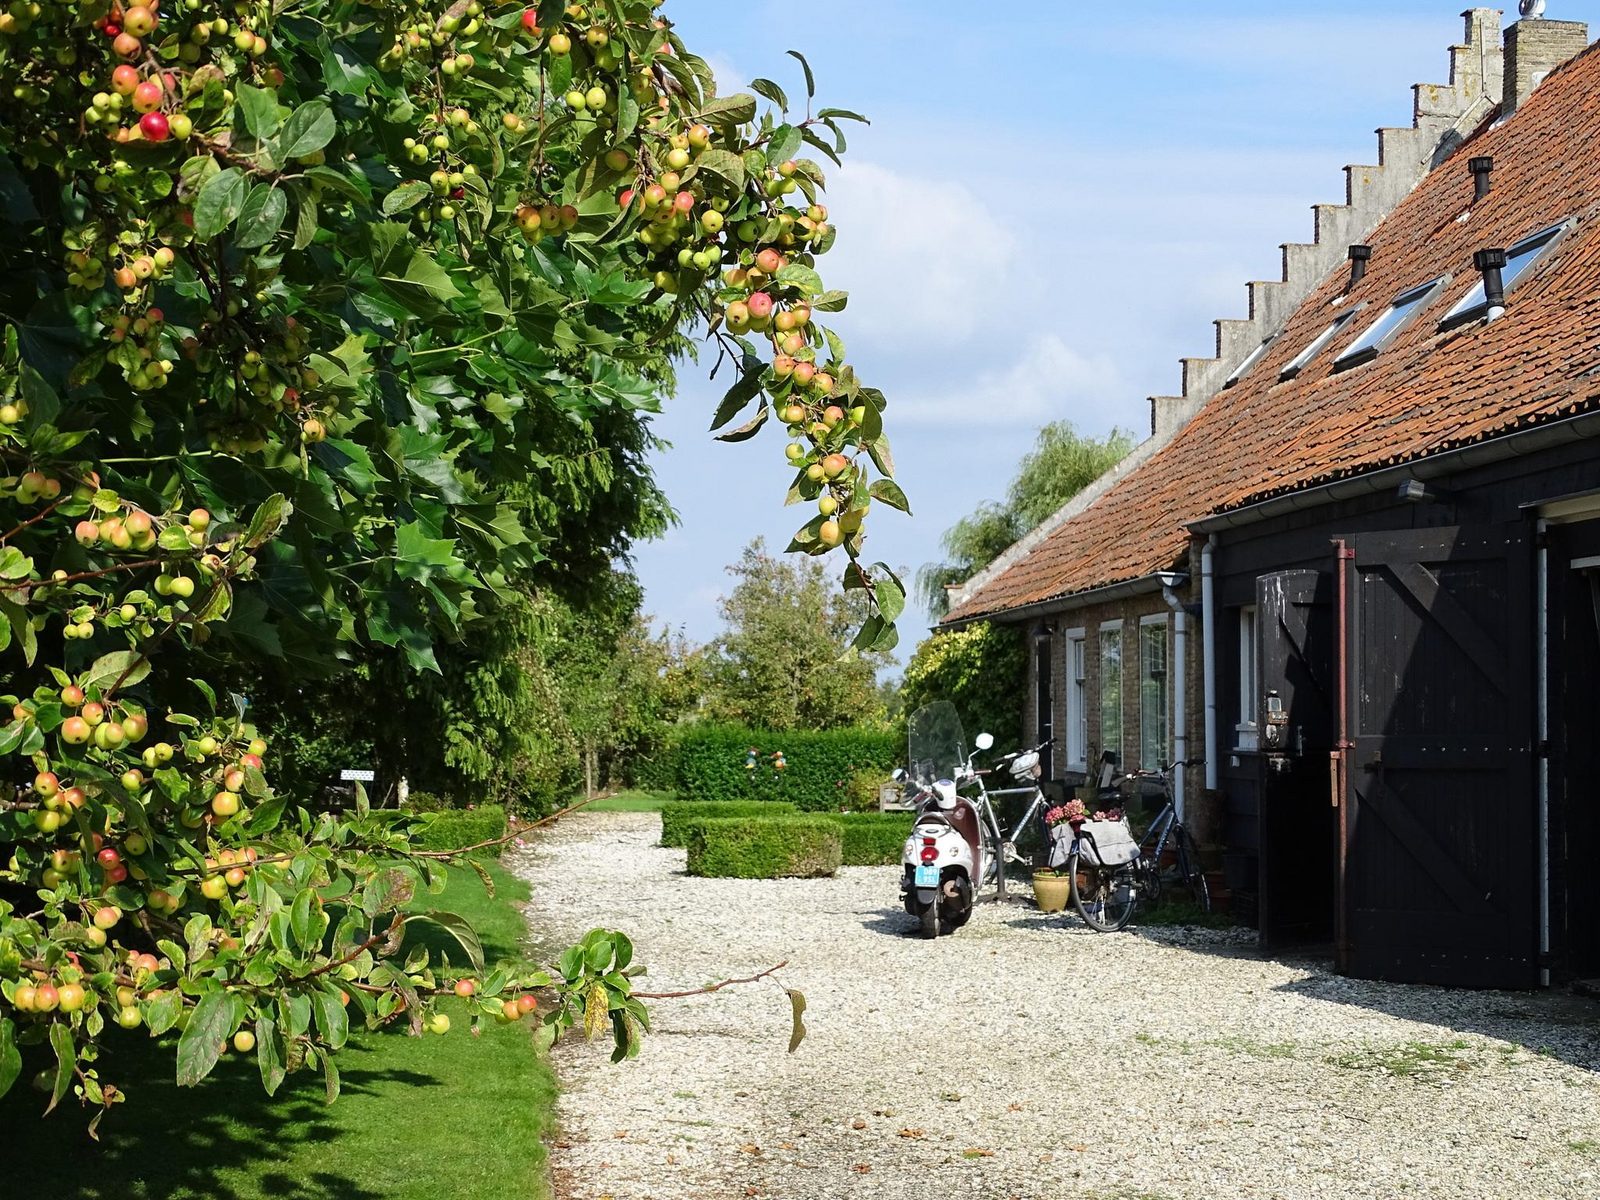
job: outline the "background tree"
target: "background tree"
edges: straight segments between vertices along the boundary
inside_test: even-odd
[[[889,645],[904,591],[890,570],[858,561],[869,503],[905,508],[882,427],[883,396],[862,384],[816,315],[844,307],[815,269],[835,236],[818,196],[824,173],[804,147],[837,161],[845,110],[815,109],[808,66],[804,118],[771,80],[727,97],[647,0],[485,9],[479,0],[303,0],[290,7],[194,0],[166,8],[93,0],[14,5],[0,15],[0,654],[12,720],[0,730],[0,1093],[41,1062],[51,1108],[70,1094],[97,1108],[122,1098],[100,1075],[101,1045],[126,1030],[174,1038],[179,1083],[205,1079],[227,1044],[255,1054],[269,1092],[297,1067],[321,1067],[334,1097],[350,1020],[447,1030],[433,998],[450,990],[471,1000],[475,1020],[514,1020],[538,1008],[540,1034],[611,1032],[618,1057],[636,1053],[647,1015],[630,982],[632,949],[625,936],[596,930],[548,971],[484,963],[476,938],[447,914],[407,914],[417,888],[439,886],[438,853],[417,849],[409,816],[370,808],[323,814],[267,784],[270,744],[220,685],[230,661],[279,660],[292,680],[346,661],[445,674],[451,645],[473,645],[554,574],[599,578],[658,503],[639,473],[666,353],[703,321],[740,373],[714,420],[742,441],[776,410],[792,432],[782,476],[792,495],[817,506],[793,548],[817,556],[841,548],[865,614],[859,646]],[[467,968],[400,956],[406,923],[438,922],[459,939]],[[495,651],[454,678],[469,690],[485,660],[518,705],[505,653]]]
[[[947,586],[966,582],[1079,492],[1123,459],[1136,443],[1131,434],[1115,427],[1101,440],[1081,434],[1069,421],[1056,421],[1041,427],[1035,447],[1023,456],[1003,502],[987,502],[947,530],[942,539],[947,560],[923,566],[917,574],[918,596],[935,620],[949,611]]]
[[[994,733],[998,747],[1007,751],[1021,745],[1024,684],[1026,668],[1025,638],[1021,627],[982,622],[969,627],[936,633],[920,642],[905,669],[901,685],[901,703],[908,714],[927,703],[943,700],[955,705],[969,738],[984,730]]]
[[[706,649],[704,713],[707,717],[765,730],[828,729],[882,719],[881,699],[876,684],[876,672],[888,662],[886,654],[872,652],[845,657],[852,628],[860,622],[858,607],[851,595],[835,588],[814,560],[775,557],[759,537],[746,548],[739,561],[727,569],[736,582],[719,606],[725,629]]]

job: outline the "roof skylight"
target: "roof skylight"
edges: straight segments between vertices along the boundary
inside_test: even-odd
[[[1275,339],[1270,337],[1263,341],[1245,357],[1226,379],[1223,385],[1224,388],[1232,387],[1255,365],[1273,343]]]
[[[1385,312],[1350,344],[1334,361],[1334,370],[1341,370],[1367,362],[1374,358],[1406,328],[1435,293],[1448,282],[1450,276],[1444,275],[1397,295]]]
[[[1529,273],[1540,259],[1551,250],[1570,225],[1570,221],[1564,221],[1525,237],[1506,250],[1506,264],[1501,273],[1504,292],[1509,293],[1518,281]],[[1487,309],[1485,286],[1481,276],[1474,285],[1442,319],[1440,327],[1446,329],[1475,319],[1484,315]]]
[[[1310,343],[1305,348],[1299,355],[1283,368],[1279,377],[1280,381],[1291,379],[1300,373],[1354,318],[1361,309],[1357,308],[1340,316]]]

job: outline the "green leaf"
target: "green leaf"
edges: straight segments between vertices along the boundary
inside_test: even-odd
[[[819,120],[829,120],[846,119],[865,124],[871,123],[867,117],[851,111],[838,108],[823,108],[816,113]]]
[[[246,549],[257,549],[275,536],[293,510],[292,505],[282,493],[274,493],[258,505],[243,536],[243,544]]]
[[[313,997],[313,1005],[316,1023],[324,1041],[335,1050],[344,1047],[348,1036],[348,1017],[340,996],[336,990],[317,992]]]
[[[429,912],[410,915],[407,919],[407,924],[418,921],[425,921],[436,925],[448,932],[462,947],[475,971],[481,975],[486,968],[481,941],[469,922],[459,915],[447,912]]]
[[[307,956],[320,945],[319,931],[316,926],[316,901],[315,894],[310,888],[300,890],[291,907],[290,930],[303,955]]]
[[[238,219],[236,243],[240,248],[253,248],[265,246],[273,239],[281,228],[287,215],[288,203],[286,193],[275,185],[257,184],[250,192],[241,209]]]
[[[382,212],[387,216],[411,209],[432,194],[432,188],[427,182],[418,180],[408,180],[397,187],[385,197],[382,206]]]
[[[77,1062],[77,1053],[72,1033],[65,1024],[57,1022],[50,1025],[49,1040],[58,1060],[49,1104],[45,1110],[46,1114],[52,1111],[66,1095],[71,1088]]]
[[[182,1012],[183,998],[181,993],[172,990],[163,992],[160,996],[141,1002],[140,1006],[150,1033],[154,1037],[166,1033],[175,1026]]]
[[[814,269],[798,263],[791,263],[784,266],[775,274],[774,279],[778,283],[796,288],[806,297],[822,291],[822,280]]]
[[[707,149],[700,154],[695,163],[698,170],[709,172],[722,178],[737,191],[742,191],[746,185],[747,173],[743,159],[728,151],[719,149]]]
[[[729,432],[717,435],[716,440],[729,443],[736,443],[745,441],[754,436],[767,421],[772,410],[768,404],[763,402],[753,418]]]
[[[835,312],[845,310],[848,300],[848,293],[840,290],[828,290],[814,296],[810,302],[812,308],[816,311]]]
[[[278,157],[284,161],[312,154],[328,145],[336,131],[336,125],[331,108],[326,101],[316,100],[297,108],[285,122],[278,144]]]
[[[698,114],[701,119],[714,124],[733,125],[740,125],[753,121],[757,110],[757,102],[755,97],[745,93],[739,93],[734,95],[716,98],[708,102]]]
[[[207,240],[219,234],[237,219],[244,204],[249,187],[248,181],[241,169],[230,167],[220,172],[205,183],[196,197],[193,218],[193,228],[196,239]]]
[[[32,559],[13,546],[0,547],[0,580],[17,580],[25,578],[31,573],[33,565]]]
[[[883,564],[877,564],[874,570],[874,593],[879,611],[887,622],[895,622],[905,609],[905,592],[898,578],[885,569],[880,572],[877,568]]]
[[[801,130],[789,124],[782,124],[773,131],[766,152],[767,162],[774,167],[793,158],[803,143],[803,136]]]
[[[241,83],[236,90],[238,111],[242,114],[246,130],[259,141],[266,141],[282,127],[276,91]]]
[[[440,539],[431,537],[426,527],[420,522],[413,521],[400,526],[397,530],[395,552],[396,573],[404,578],[426,581],[441,569],[450,570],[457,565],[454,539]]]
[[[258,1066],[264,1090],[269,1096],[274,1095],[286,1076],[284,1047],[278,1035],[276,1023],[265,1012],[257,1016],[255,1024]]]
[[[873,497],[909,515],[911,511],[907,497],[899,485],[890,479],[881,479],[873,482],[868,491]]]
[[[764,364],[753,355],[747,355],[741,365],[742,373],[740,379],[728,390],[715,413],[710,428],[713,432],[725,425],[736,415],[761,391],[766,368]]]
[[[148,676],[151,670],[150,658],[138,652],[125,650],[111,652],[101,656],[90,667],[82,682],[85,689],[96,688],[105,691],[120,681],[120,687],[133,686]]]
[[[410,257],[403,276],[383,275],[384,279],[392,282],[412,285],[421,288],[438,299],[445,300],[457,297],[461,294],[454,284],[448,271],[429,255],[418,251]]]
[[[178,1044],[176,1081],[179,1086],[195,1086],[208,1076],[218,1060],[224,1040],[232,1033],[236,1021],[235,1010],[243,1005],[237,998],[225,992],[213,992],[202,997],[192,1011]]]
[[[887,435],[880,435],[876,439],[864,445],[874,463],[882,474],[889,477],[894,477],[894,463]]]
[[[15,1028],[10,1018],[0,1019],[0,1097],[4,1097],[21,1073],[21,1057],[15,1041]]]
[[[326,1103],[330,1105],[336,1102],[340,1093],[340,1074],[332,1056],[333,1055],[323,1055],[323,1062],[325,1077],[325,1095]]]
[[[750,86],[752,90],[776,104],[782,109],[787,111],[789,104],[786,93],[776,82],[765,78],[758,78],[751,81]]]
[[[803,69],[806,82],[808,100],[815,97],[815,82],[813,72],[803,54],[795,50],[790,50],[786,52],[799,61]]]

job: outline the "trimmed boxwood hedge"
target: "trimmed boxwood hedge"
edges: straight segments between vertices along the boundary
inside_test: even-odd
[[[762,801],[672,801],[663,805],[661,812],[662,826],[660,846],[682,848],[688,846],[688,829],[691,824],[707,819],[722,818],[752,818],[794,816],[797,810],[789,803]]]
[[[822,731],[766,732],[739,726],[696,724],[678,727],[652,757],[647,773],[652,787],[694,797],[697,801],[782,800],[808,812],[837,811],[847,801],[851,776],[867,768],[887,774],[904,759],[904,735],[893,731],[852,728]],[[772,756],[777,750],[783,753],[787,768],[780,772],[771,768]],[[758,765],[752,770],[745,766],[749,749],[758,751]]]
[[[453,850],[504,836],[507,831],[507,816],[503,807],[495,804],[483,804],[470,809],[444,810],[429,815],[414,840],[422,848],[430,850]],[[500,848],[490,848],[481,852],[487,854],[497,854]]]
[[[757,879],[789,877],[817,878],[835,875],[842,860],[842,833],[838,822],[825,816],[797,816],[700,819],[689,827],[687,866],[689,875]]]
[[[840,826],[842,833],[842,853],[844,865],[859,866],[892,865],[901,862],[905,839],[909,837],[914,823],[914,814],[894,812],[842,814],[830,818]]]

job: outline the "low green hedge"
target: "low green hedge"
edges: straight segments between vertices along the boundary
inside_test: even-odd
[[[777,733],[736,726],[696,724],[678,727],[654,754],[648,773],[651,787],[673,790],[701,801],[783,800],[806,812],[836,811],[851,804],[851,779],[864,770],[886,775],[904,758],[904,735],[893,731],[855,728]],[[785,769],[777,772],[772,765],[774,752],[783,752]],[[746,767],[751,748],[758,752],[755,768]]]
[[[470,809],[445,810],[428,814],[413,840],[421,848],[431,850],[453,850],[506,836],[507,828],[507,816],[503,807],[496,804],[483,804]],[[483,851],[490,854],[498,853],[498,847]]]
[[[846,813],[831,818],[842,830],[842,856],[844,865],[859,866],[892,865],[901,862],[905,839],[909,837],[914,823],[914,813]]]
[[[836,820],[819,816],[755,817],[702,819],[689,826],[687,873],[697,876],[767,879],[786,877],[816,878],[835,875],[842,861],[842,833]]]
[[[688,826],[698,821],[715,818],[750,818],[792,816],[797,811],[793,805],[781,802],[759,801],[672,801],[663,805],[661,812],[662,822],[660,846],[682,848],[688,846]]]

